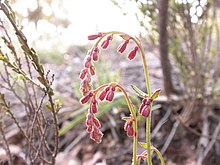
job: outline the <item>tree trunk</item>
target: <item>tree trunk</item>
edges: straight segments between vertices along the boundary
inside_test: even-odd
[[[165,94],[168,96],[174,91],[172,80],[171,70],[171,66],[168,54],[168,35],[167,31],[168,13],[168,6],[169,0],[159,0],[159,41],[160,55],[160,59],[163,73],[163,77]]]

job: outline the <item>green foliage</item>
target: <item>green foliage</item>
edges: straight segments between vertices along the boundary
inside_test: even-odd
[[[21,27],[18,25],[16,15],[7,0],[0,2],[0,7],[1,11],[4,16],[0,21],[1,35],[2,35],[0,45],[0,68],[1,66],[0,75],[0,85],[1,89],[0,98],[0,109],[6,111],[1,111],[1,116],[8,115],[10,124],[14,124],[24,139],[24,143],[23,148],[29,152],[24,161],[28,160],[32,164],[36,164],[36,160],[49,164],[55,164],[55,159],[58,152],[59,141],[57,113],[61,107],[61,103],[58,101],[54,101],[53,94],[54,96],[52,85],[54,78],[53,74],[50,79],[49,71],[46,71],[40,61],[38,54],[33,48],[29,46],[27,39],[23,33]],[[4,138],[3,143],[5,144],[6,150],[10,164],[17,164],[13,163],[12,156],[10,151],[8,139]],[[49,107],[50,113],[44,110],[43,106],[45,98],[47,99],[47,107]],[[49,130],[53,135],[53,140],[49,139],[44,135],[49,133]],[[5,137],[4,128],[0,124],[0,133]],[[49,140],[54,147],[50,149],[47,145]],[[25,117],[25,123],[21,127],[21,122]],[[23,119],[21,120],[20,114],[22,114]],[[42,147],[38,147],[40,143]],[[49,120],[53,122],[48,123]],[[4,123],[4,120],[0,121]]]
[[[219,17],[219,9],[216,1],[209,1],[205,4],[201,3],[197,4],[193,1],[189,3],[181,3],[174,0],[170,0],[168,8],[169,13],[167,31],[168,29],[169,47],[169,51],[174,61],[173,67],[177,68],[179,73],[178,74],[181,81],[182,91],[189,96],[195,95],[200,96],[218,96],[218,90],[216,87],[219,80],[218,76],[220,72],[217,64],[220,58],[218,53],[219,37],[219,31],[220,25],[218,17]],[[158,17],[158,4],[159,0],[150,0],[146,1],[134,0],[127,0],[123,3],[129,3],[136,2],[138,11],[135,13],[141,25],[146,30],[148,37],[152,39],[153,43],[158,43],[158,36],[159,34],[157,25]],[[114,4],[123,9],[123,4],[113,0]],[[193,91],[197,91],[196,95]]]

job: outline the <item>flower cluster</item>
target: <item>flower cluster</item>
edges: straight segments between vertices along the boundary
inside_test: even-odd
[[[114,95],[115,89],[116,91],[116,86],[108,86],[100,93],[99,98],[101,101],[105,99],[108,101],[111,101],[109,102],[113,101]]]
[[[93,49],[89,50],[84,60],[84,67],[80,73],[79,77],[81,80],[81,84],[80,89],[83,95],[83,98],[79,101],[83,104],[87,102],[91,99],[90,106],[86,120],[87,130],[90,134],[90,138],[99,143],[101,142],[101,139],[103,135],[100,129],[101,126],[99,121],[95,116],[95,115],[98,111],[98,102],[96,99],[96,95],[98,91],[92,89],[91,81],[91,77],[95,75],[95,68],[93,64],[93,62],[95,62],[99,60],[99,42],[102,49],[107,49],[113,39],[113,35],[116,35],[113,33],[97,33],[99,34],[95,34],[88,36],[88,39],[91,40],[99,39],[96,43],[92,48]],[[101,101],[106,100],[111,102],[114,98],[114,94],[117,86],[115,83],[112,83],[107,86],[102,87],[104,88],[98,88],[102,90],[97,98]],[[131,40],[135,40],[132,37],[126,34],[121,34],[120,36],[124,41],[118,46],[117,51],[117,52],[122,53],[126,50],[127,46]],[[124,129],[129,137],[134,135],[133,121],[131,119],[130,121],[126,121],[124,128]],[[134,59],[139,49],[136,45],[128,54],[127,58],[130,60]]]
[[[102,139],[103,135],[104,134],[100,131],[101,125],[99,121],[95,116],[95,115],[98,111],[98,102],[96,98],[96,93],[99,91],[90,91],[89,93],[82,98],[81,98],[80,102],[83,104],[87,103],[91,99],[90,103],[90,107],[88,111],[88,113],[86,119],[87,132],[90,133],[90,138],[98,143],[100,143]],[[102,101],[105,99],[108,101],[113,101],[114,97],[114,93],[116,89],[116,85],[115,83],[111,83],[102,90],[99,95],[99,100]]]
[[[99,143],[101,142],[103,135],[104,134],[100,131],[101,125],[99,121],[94,115],[94,114],[91,110],[90,108],[89,111],[90,112],[88,112],[86,120],[87,132],[90,133],[90,138],[96,142]]]
[[[142,116],[146,118],[147,117],[149,116],[150,112],[150,104],[154,101],[152,100],[154,99],[147,97],[143,99],[142,102],[142,103],[139,108],[139,112]]]
[[[86,119],[87,132],[90,133],[90,138],[98,143],[100,143],[103,135],[104,134],[100,131],[101,125],[99,121],[95,116],[95,115],[98,111],[98,102],[94,96],[94,92],[90,92],[90,93],[83,97],[83,98],[79,101],[83,104],[87,102],[92,98],[92,99],[89,110],[88,109],[88,113]]]
[[[107,49],[110,43],[113,39],[113,33],[103,33],[99,32],[101,33],[90,35],[88,36],[88,40],[94,40],[100,38],[101,38],[93,47],[91,50],[89,50],[84,60],[84,67],[79,76],[82,81],[81,82],[80,89],[84,97],[86,95],[92,90],[91,79],[92,76],[95,75],[95,68],[92,62],[93,61],[95,62],[99,60],[99,50],[98,45],[101,40],[101,39],[105,39],[101,42],[101,48],[103,49]],[[128,44],[131,39],[134,39],[130,36],[125,34],[121,35],[120,35],[124,40],[124,42],[119,45],[117,49],[117,50],[119,53],[123,53],[125,51]],[[136,55],[139,48],[136,45],[128,54],[128,59],[130,60],[134,59]]]
[[[138,111],[142,116],[146,118],[146,135],[147,143],[142,143],[141,146],[147,149],[139,155],[137,155],[138,129],[137,116],[135,108],[132,103],[126,91],[121,85],[116,83],[104,84],[100,86],[96,89],[92,89],[91,81],[93,76],[95,75],[95,71],[94,62],[97,62],[99,59],[99,55],[100,49],[107,49],[112,41],[114,36],[115,35],[119,35],[123,40],[117,48],[117,52],[123,54],[127,48],[128,44],[132,41],[137,45],[132,48],[126,57],[130,60],[133,60],[136,56],[139,50],[140,50],[144,68],[148,68],[147,66],[144,52],[140,42],[136,37],[133,37],[122,32],[113,31],[111,32],[103,33],[99,33],[88,36],[88,40],[97,40],[93,47],[89,50],[84,60],[84,67],[80,73],[79,77],[81,81],[80,89],[83,95],[80,101],[83,104],[90,102],[88,112],[86,119],[87,132],[90,134],[90,138],[99,144],[102,140],[103,134],[100,129],[101,129],[101,125],[96,115],[98,112],[98,101],[103,101],[105,100],[110,102],[114,100],[115,92],[117,88],[122,91],[125,97],[130,113],[130,117],[124,117],[121,119],[125,120],[124,129],[128,137],[133,137],[133,164],[137,164],[140,159],[148,159],[148,163],[151,164],[151,155],[155,148],[151,146],[150,137],[150,132],[151,125],[150,121],[151,113],[151,106],[153,101],[158,97],[160,93],[160,89],[156,90],[151,96],[149,77],[147,70],[145,69],[144,72],[146,78],[147,92],[148,94],[145,93],[136,86],[132,86],[135,92],[143,99]],[[159,155],[162,165],[164,161],[158,150],[155,152]]]
[[[130,137],[134,136],[135,132],[133,125],[134,119],[132,115],[130,113],[130,117],[123,117],[122,119],[126,121],[124,125],[124,129],[126,132],[128,137]]]

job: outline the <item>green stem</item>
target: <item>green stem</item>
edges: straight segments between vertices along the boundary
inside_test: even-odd
[[[161,165],[165,165],[165,163],[162,155],[158,149],[154,148],[154,150],[157,154],[161,162]]]
[[[117,84],[117,88],[118,86],[119,88],[124,94],[127,104],[132,115],[134,122],[133,120],[134,126],[133,124],[134,128],[134,133],[135,131],[133,138],[133,165],[136,165],[137,163],[137,158],[136,160],[137,152],[137,148],[138,136],[137,121],[136,115],[133,104],[132,103],[129,98],[127,93],[121,85]]]
[[[146,119],[146,135],[147,151],[147,157],[148,165],[152,165],[151,156],[151,110],[150,111],[150,113],[148,117]],[[140,43],[140,42],[133,38],[133,40],[137,45],[139,48],[141,54],[144,70],[145,77],[146,81],[147,92],[149,97],[151,97],[151,90],[150,86],[149,75],[147,66],[147,62],[144,51]],[[150,105],[150,109],[151,109],[153,108],[152,107],[152,102]]]
[[[115,82],[109,84],[105,84],[99,87],[95,90],[94,91],[95,94],[94,93],[93,98],[97,96],[96,95],[98,92],[98,91],[107,86],[111,85],[116,86],[121,90],[124,95],[130,112],[132,116],[133,120],[134,131],[135,133],[133,137],[133,165],[136,165],[137,163],[137,158],[136,160],[137,152],[137,147],[138,137],[137,120],[136,113],[134,109],[134,107],[127,93],[123,87],[119,84]],[[90,104],[90,108],[92,104],[92,103],[91,101]]]

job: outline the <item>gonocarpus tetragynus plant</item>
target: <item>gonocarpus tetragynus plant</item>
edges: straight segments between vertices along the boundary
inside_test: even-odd
[[[121,91],[124,95],[130,112],[130,116],[124,117],[121,119],[125,120],[124,130],[126,131],[128,137],[133,137],[133,155],[132,164],[136,165],[140,164],[141,159],[147,159],[148,165],[152,165],[151,157],[153,150],[157,153],[161,161],[161,164],[165,164],[163,158],[160,152],[156,148],[152,146],[150,138],[151,134],[150,132],[152,105],[153,101],[159,96],[160,90],[156,90],[152,95],[151,91],[147,66],[147,61],[140,40],[125,33],[116,31],[110,31],[112,32],[100,33],[88,36],[88,40],[97,40],[93,47],[89,50],[85,58],[84,67],[81,72],[79,76],[81,80],[81,85],[80,89],[83,95],[82,99],[80,100],[82,104],[90,102],[90,104],[86,120],[87,132],[90,133],[90,138],[98,143],[102,141],[103,134],[100,129],[101,125],[99,121],[96,117],[96,113],[98,112],[98,102],[106,100],[110,102],[113,101],[115,93],[117,89]],[[95,70],[94,63],[98,61],[100,48],[104,49],[108,48],[110,43],[116,35],[121,37],[124,41],[118,46],[117,51],[118,53],[122,53],[126,50],[129,43],[132,42],[136,45],[129,51],[127,58],[132,61],[139,53],[142,58],[146,82],[147,94],[142,91],[136,86],[132,85],[132,87],[137,94],[142,98],[142,102],[140,106],[138,111],[146,120],[146,143],[139,143],[143,147],[147,149],[139,155],[137,155],[138,132],[137,123],[137,111],[133,105],[125,89],[119,83],[115,82],[111,82],[107,84],[104,84],[93,90],[91,82],[92,78],[95,74]]]

